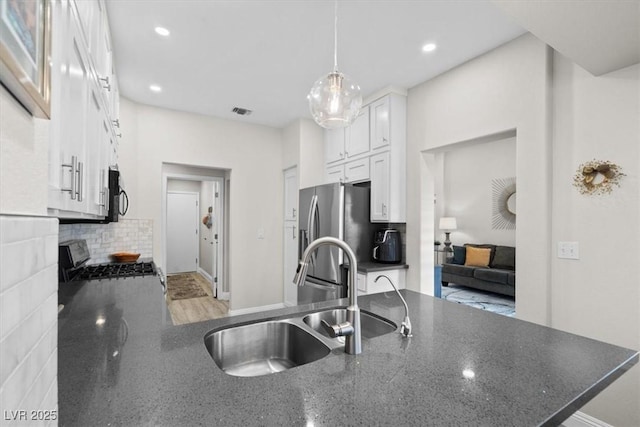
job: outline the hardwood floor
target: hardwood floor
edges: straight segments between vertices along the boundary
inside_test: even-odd
[[[202,276],[198,273],[189,273],[203,289],[208,296],[195,298],[176,300],[171,300],[167,294],[166,298],[168,306],[174,325],[179,325],[209,320],[220,318],[228,315],[228,301],[218,300],[212,296],[211,284]]]

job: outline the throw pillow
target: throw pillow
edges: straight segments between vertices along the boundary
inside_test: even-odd
[[[479,248],[468,246],[466,249],[466,257],[464,265],[466,266],[487,267],[489,266],[491,252],[491,248]]]
[[[509,246],[497,246],[493,260],[491,262],[491,267],[493,268],[509,270],[515,270],[515,252],[516,248]]]
[[[453,249],[453,259],[452,264],[464,265],[465,261],[466,249],[464,246],[455,246],[454,244]]]

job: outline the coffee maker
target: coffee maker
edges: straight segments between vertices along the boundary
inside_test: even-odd
[[[373,250],[372,255],[372,259],[376,262],[394,264],[401,263],[402,257],[402,247],[400,234],[398,230],[390,228],[384,228],[386,229],[381,229],[375,232]]]

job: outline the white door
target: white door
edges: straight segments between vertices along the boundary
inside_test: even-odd
[[[197,193],[190,193],[168,192],[167,195],[167,273],[197,272],[199,247],[198,232],[199,225],[198,220],[199,215],[198,208],[198,201],[199,197]]]

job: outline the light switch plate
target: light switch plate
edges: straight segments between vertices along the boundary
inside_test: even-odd
[[[572,259],[579,260],[579,242],[558,242],[557,253],[557,258],[568,259]]]

